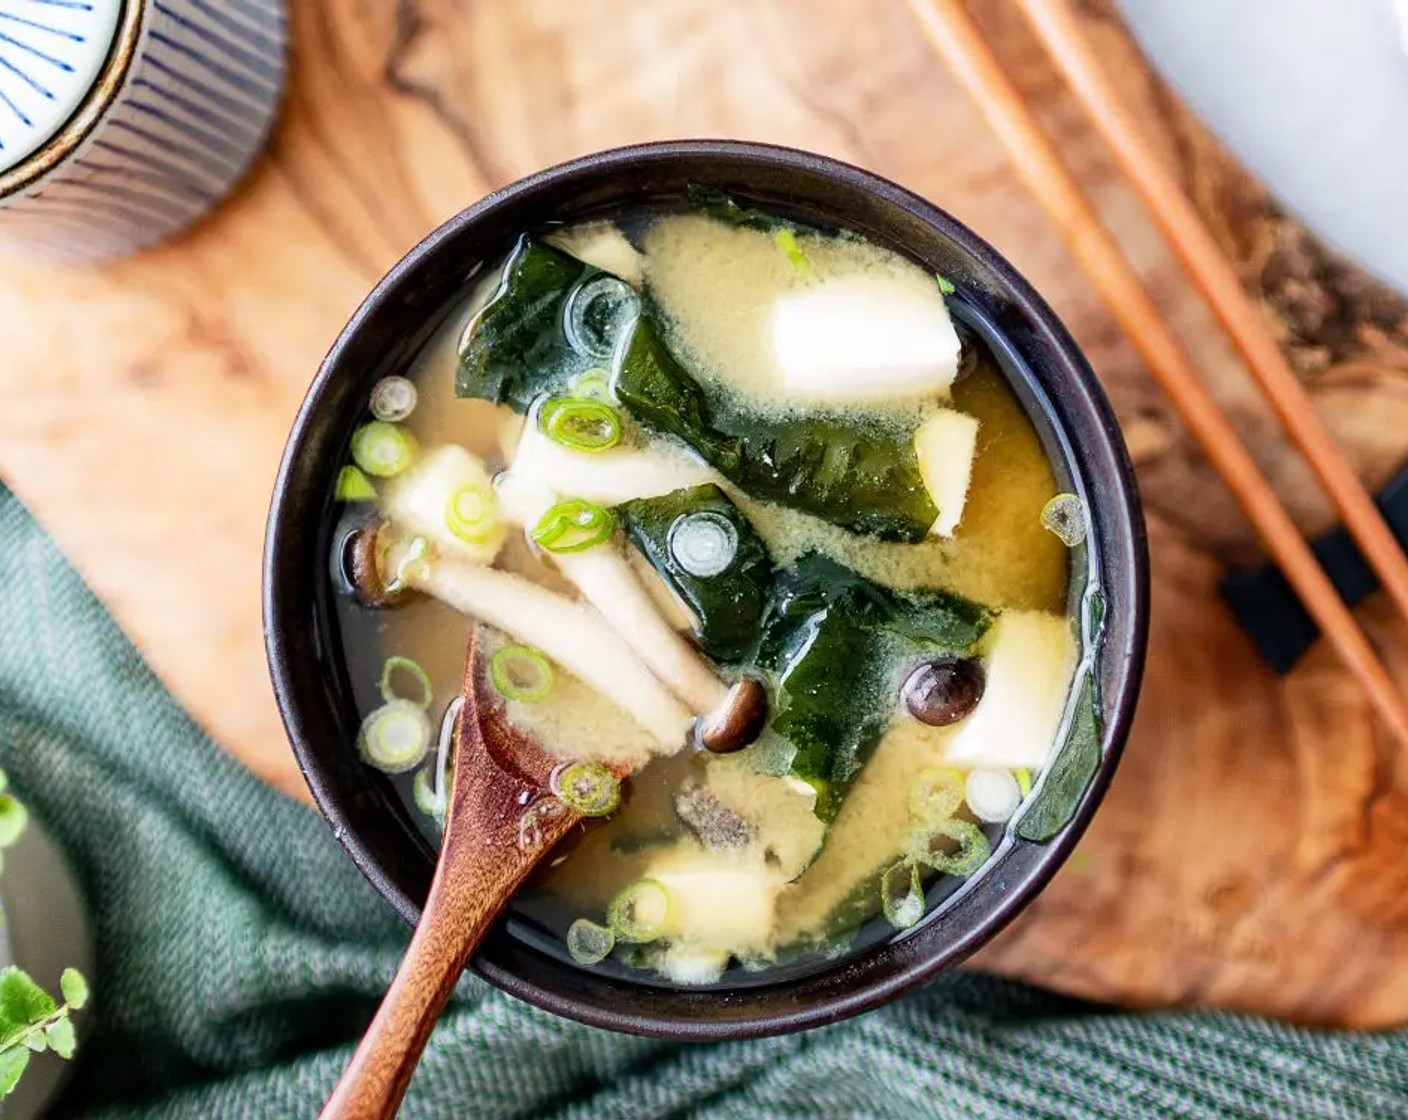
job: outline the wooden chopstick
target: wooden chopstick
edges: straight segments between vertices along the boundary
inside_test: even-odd
[[[1018,172],[1041,205],[1055,221],[1065,241],[1219,473],[1313,618],[1355,675],[1397,739],[1408,746],[1408,709],[1392,678],[1325,573],[1269,483],[1202,381],[1135,271],[1097,217],[1092,206],[960,0],[906,0],[932,46],[971,95],[1008,150]]]
[[[1345,524],[1402,615],[1408,620],[1408,559],[1370,494],[1319,418],[1311,398],[1289,364],[1229,262],[1172,173],[1158,159],[1142,127],[1115,89],[1067,0],[1017,0],[1021,10],[1103,136],[1256,379],[1291,439],[1297,444],[1341,512]]]

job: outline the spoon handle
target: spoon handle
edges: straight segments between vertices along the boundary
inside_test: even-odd
[[[447,819],[441,856],[419,924],[395,978],[367,1032],[323,1110],[320,1120],[385,1120],[395,1115],[437,1018],[472,955],[527,874],[578,819],[573,813],[546,816],[528,844],[519,839],[523,810],[497,768],[489,766],[456,767],[456,787]]]

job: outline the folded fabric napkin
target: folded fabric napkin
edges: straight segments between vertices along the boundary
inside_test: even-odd
[[[75,1079],[54,1112],[76,1120],[315,1117],[394,970],[408,933],[359,876],[316,814],[265,787],[217,749],[172,700],[60,554],[11,494],[0,487],[0,766],[71,857],[87,894],[98,937],[95,994]],[[1408,1034],[1324,1034],[1221,1013],[1130,1016],[973,973],[959,973],[861,1019],[803,1034],[751,1042],[685,1046],[610,1034],[551,1017],[466,977],[433,1037],[400,1115],[416,1118],[813,1118],[1375,1117],[1408,1116]]]

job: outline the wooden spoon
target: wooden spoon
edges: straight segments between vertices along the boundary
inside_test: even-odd
[[[438,864],[417,930],[383,1002],[321,1115],[322,1120],[381,1120],[395,1115],[435,1022],[474,952],[523,880],[582,818],[548,792],[554,762],[534,740],[516,731],[503,715],[502,707],[484,698],[486,687],[476,654],[478,636],[472,628],[465,658],[463,697],[450,794]]]

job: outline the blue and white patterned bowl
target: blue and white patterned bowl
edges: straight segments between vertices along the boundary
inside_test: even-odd
[[[0,0],[0,248],[58,259],[91,259],[129,252],[184,228],[219,201],[244,174],[267,138],[282,92],[287,57],[283,0]]]

